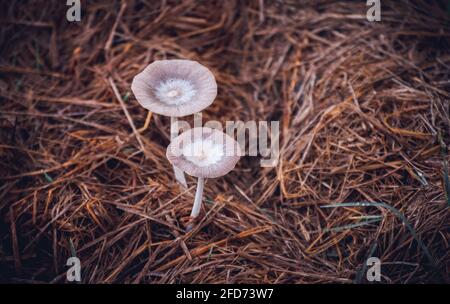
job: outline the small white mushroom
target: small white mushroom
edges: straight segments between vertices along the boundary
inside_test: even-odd
[[[202,128],[194,128],[182,133],[178,137],[174,138],[167,148],[166,155],[169,161],[172,165],[181,169],[188,174],[192,176],[198,177],[198,183],[191,215],[191,219],[196,218],[200,211],[203,193],[204,183],[204,179],[209,178],[216,178],[225,175],[233,169],[240,158],[241,152],[239,145],[233,138],[218,130],[204,127]]]
[[[143,71],[134,77],[131,88],[140,105],[152,112],[158,114],[171,117],[174,122],[176,117],[180,117],[190,115],[201,111],[211,105],[217,95],[217,85],[214,76],[210,70],[196,61],[175,59],[173,60],[164,60],[156,61],[147,66]],[[186,181],[183,172],[174,167],[175,176],[180,183],[185,187],[187,187]],[[171,136],[175,133],[171,131]]]

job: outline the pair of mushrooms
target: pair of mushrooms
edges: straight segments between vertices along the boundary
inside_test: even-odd
[[[134,77],[132,84],[132,90],[140,105],[154,113],[175,118],[190,115],[198,112],[211,105],[217,95],[217,85],[214,76],[209,69],[195,61],[185,60],[162,60],[151,63],[140,73]],[[238,143],[232,138],[219,130],[204,127],[191,129],[175,137],[171,137],[171,142],[167,148],[166,155],[169,161],[173,165],[176,178],[183,186],[187,187],[183,172],[198,178],[197,188],[191,215],[191,220],[195,219],[200,211],[203,194],[204,182],[206,178],[214,178],[222,176],[233,170],[240,157],[241,153]]]

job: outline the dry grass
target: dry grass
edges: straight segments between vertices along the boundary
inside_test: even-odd
[[[445,5],[429,1],[383,1],[382,22],[367,22],[365,1],[248,1],[127,1],[84,3],[81,23],[67,23],[65,1],[8,1],[0,3],[0,282],[65,282],[65,262],[74,249],[82,262],[83,283],[314,283],[359,281],[365,259],[371,255],[381,258],[384,283],[450,282],[449,230],[449,183],[443,172],[448,172],[450,73],[450,24]],[[257,157],[243,157],[236,170],[223,178],[208,181],[205,188],[208,199],[201,214],[201,220],[190,234],[183,231],[193,201],[195,180],[189,179],[190,189],[183,191],[174,183],[171,168],[164,154],[168,143],[169,119],[148,113],[139,106],[129,89],[133,77],[155,58],[190,58],[210,67],[218,80],[219,94],[214,104],[204,112],[204,120],[281,120],[281,158],[277,168],[261,168]],[[382,204],[328,208],[323,206],[346,202],[369,202]]]

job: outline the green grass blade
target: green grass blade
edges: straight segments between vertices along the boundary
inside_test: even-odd
[[[333,204],[321,206],[321,208],[327,208],[350,207],[368,207],[366,206],[380,207],[384,208],[390,211],[402,221],[409,231],[413,237],[417,242],[423,251],[430,263],[434,266],[436,265],[427,247],[418,236],[411,224],[407,220],[405,216],[400,211],[393,207],[384,203],[378,202],[349,202],[345,203]]]
[[[352,224],[344,225],[336,227],[329,228],[325,228],[324,231],[325,232],[337,232],[362,226],[377,222],[378,222],[382,219],[372,219],[368,220]]]

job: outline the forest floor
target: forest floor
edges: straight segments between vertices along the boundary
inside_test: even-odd
[[[0,3],[0,282],[66,282],[67,259],[74,254],[81,260],[82,283],[339,283],[366,282],[367,258],[380,258],[382,283],[413,283],[450,282],[450,186],[448,176],[450,133],[450,13],[444,4],[433,1],[383,1],[380,23],[366,20],[366,1],[238,1],[108,1],[82,2],[81,22],[68,22],[65,1],[12,1]],[[195,179],[188,177],[188,190],[182,190],[174,181],[172,169],[164,154],[169,141],[169,118],[147,112],[137,102],[130,89],[132,78],[153,60],[176,58],[194,59],[212,70],[218,82],[218,98],[203,113],[203,121],[280,121],[280,152],[278,164],[272,168],[260,167],[260,157],[242,157],[235,170],[224,177],[208,180],[205,187],[206,202],[192,232],[184,231],[195,193]]]

